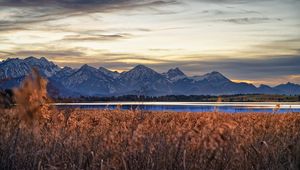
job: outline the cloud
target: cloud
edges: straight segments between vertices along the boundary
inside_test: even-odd
[[[273,84],[283,83],[286,81],[291,81],[296,83],[300,83],[299,79],[300,71],[300,54],[296,55],[288,55],[272,56],[268,56],[253,58],[236,58],[228,57],[224,56],[217,59],[206,59],[209,57],[207,56],[196,55],[184,57],[190,59],[184,60],[150,59],[156,62],[143,62],[143,63],[159,72],[164,72],[171,68],[179,67],[187,74],[191,76],[194,75],[201,75],[213,71],[218,71],[222,73],[232,79],[239,80],[251,80],[255,82],[263,82],[266,84],[275,85]],[[127,63],[117,59],[118,60],[112,60],[101,64],[109,68],[116,69],[121,67],[124,71],[127,68],[132,68],[134,65],[142,63]]]
[[[234,58],[226,57],[208,61],[209,60],[188,61],[176,63],[187,70],[191,74],[204,73],[204,72],[216,70],[224,73],[230,76],[235,79],[242,79],[261,80],[269,78],[274,78],[274,80],[279,80],[278,77],[292,75],[296,75],[300,74],[300,54],[298,55],[292,55],[272,56],[268,56],[253,58]]]
[[[22,30],[31,29],[33,25],[33,24],[37,24],[43,22],[51,21],[80,15],[80,13],[76,12],[72,12],[60,11],[57,9],[47,9],[49,8],[44,9],[44,7],[37,7],[35,8],[17,8],[12,11],[8,10],[7,11],[3,11],[3,13],[9,13],[9,17],[0,20],[0,31],[8,31],[17,30],[15,31]],[[0,5],[0,14],[2,13],[1,8],[5,7],[1,7],[1,3]]]
[[[157,14],[160,11],[154,8],[157,7],[175,4],[180,3],[176,0],[43,0],[39,1],[35,0],[0,0],[0,19],[2,14],[6,15],[8,16],[0,20],[0,31],[6,31],[12,29],[16,29],[25,28],[28,26],[32,27],[32,24],[34,24],[62,19],[71,17],[87,15],[93,13],[109,13],[117,11],[128,10],[139,8],[151,8],[156,11]]]
[[[252,46],[248,51],[243,51],[243,53],[247,53],[249,54],[254,52],[258,53],[260,50],[260,53],[264,54],[271,53],[275,53],[295,54],[299,54],[300,52],[300,35],[298,36],[296,36],[289,38],[279,40],[275,40],[264,43],[257,43],[257,44]],[[258,36],[257,34],[256,36]]]
[[[127,39],[131,37],[132,37],[132,35],[127,33],[122,33],[124,34],[118,34],[102,35],[68,35],[63,38],[62,41],[111,41],[118,40]]]
[[[23,57],[30,56],[44,56],[49,57],[53,56],[60,57],[70,57],[74,56],[76,57],[80,57],[85,55],[84,53],[79,51],[75,51],[74,49],[69,49],[71,50],[49,50],[45,51],[23,50],[18,51],[14,53],[10,52],[8,52],[4,53],[8,55],[21,56],[25,56]]]
[[[135,54],[123,54],[123,56],[119,56],[121,55],[117,53],[111,53],[109,54],[102,54],[105,56],[115,56],[115,57],[107,59],[105,62],[106,63],[117,63],[115,62],[122,63],[130,63],[130,65],[134,66],[134,65],[143,63],[144,64],[157,64],[168,63],[168,61],[163,59],[151,58],[142,56]]]
[[[193,0],[196,2],[204,2],[208,3],[221,4],[239,4],[252,3],[256,2],[271,1],[269,0]]]
[[[170,4],[175,4],[179,2],[175,0],[39,0],[1,0],[0,2],[0,6],[11,7],[40,7],[47,6],[48,8],[55,7],[59,9],[59,10],[68,9],[80,11],[91,11],[106,12],[110,10],[133,9],[131,8],[142,7],[160,6]]]
[[[129,69],[137,64],[146,64],[162,72],[172,67],[180,67],[190,75],[206,73],[214,70],[218,70],[235,79],[266,79],[299,74],[299,60],[300,48],[298,27],[299,23],[296,17],[299,13],[293,9],[299,6],[294,0],[288,0],[290,4],[276,0],[224,0],[0,0],[0,56],[45,56],[62,65],[78,67],[86,63],[96,66],[103,66],[114,69],[123,70]],[[203,51],[213,55],[201,55]],[[215,56],[222,54],[227,56]],[[77,49],[83,47],[87,49]]]
[[[0,56],[3,55],[13,55],[15,54],[10,52],[4,51],[0,51]]]
[[[230,23],[239,24],[256,24],[269,22],[276,21],[281,21],[283,20],[279,18],[275,18],[259,17],[246,17],[244,18],[237,18],[223,19],[219,20],[221,21]]]
[[[149,51],[162,52],[171,52],[178,51],[182,51],[185,49],[176,48],[178,49],[169,49],[155,48],[152,48],[148,49]]]
[[[283,83],[290,81],[296,83],[300,83],[299,74],[300,76],[300,54],[298,55],[265,56],[262,58],[236,58],[226,57],[215,59],[207,60],[209,59],[199,56],[191,56],[195,60],[187,60],[183,61],[177,60],[176,61],[159,58],[159,59],[145,57],[134,54],[127,54],[123,56],[117,57],[117,53],[116,56],[109,59],[104,62],[99,61],[95,61],[95,63],[90,63],[96,67],[103,66],[115,70],[127,70],[133,67],[138,64],[144,64],[160,72],[164,72],[171,68],[180,67],[183,71],[189,75],[201,75],[213,71],[219,71],[225,75],[232,79],[249,80],[254,82],[267,84],[272,85]],[[130,60],[134,61],[136,62],[125,62]],[[103,54],[103,56],[107,56],[107,54]]]

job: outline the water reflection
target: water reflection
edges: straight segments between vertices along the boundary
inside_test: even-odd
[[[276,113],[300,112],[300,103],[266,103],[268,102],[262,103],[244,103],[240,102],[236,103],[220,103],[186,102],[128,102],[116,102],[112,103],[59,103],[53,104],[60,108],[70,108],[93,109],[109,109],[113,110],[118,108],[124,110],[134,110],[159,111],[165,111],[188,112],[208,112],[215,111],[231,113],[244,112],[266,112],[273,113],[276,107],[280,106],[281,107],[276,109]]]

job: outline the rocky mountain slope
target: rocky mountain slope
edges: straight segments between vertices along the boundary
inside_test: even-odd
[[[78,69],[67,67],[61,68],[44,58],[29,57],[25,59],[14,58],[5,60],[0,63],[0,89],[10,89],[20,85],[25,76],[29,74],[32,68],[37,68],[42,76],[48,79],[48,87],[50,92],[55,92],[55,96],[67,97],[78,96],[116,96],[132,94],[137,95],[157,96],[166,95],[210,95],[233,94],[280,94],[295,95],[300,94],[300,85],[291,83],[283,84],[273,87],[262,85],[258,87],[247,83],[237,83],[232,81],[220,73],[215,71],[202,75],[189,77],[178,68],[171,69],[164,73],[159,73],[154,70],[143,65],[139,65],[128,71],[121,73],[111,71],[103,67],[97,68],[85,65]]]

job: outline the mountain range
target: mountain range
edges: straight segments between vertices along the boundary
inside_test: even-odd
[[[23,59],[16,58],[3,60],[0,64],[0,89],[11,89],[20,85],[26,76],[30,73],[32,68],[37,68],[42,76],[48,79],[48,91],[52,96],[59,97],[98,96],[109,96],[134,95],[156,96],[171,95],[220,95],[243,94],[275,94],[300,95],[300,85],[292,83],[283,84],[273,87],[266,85],[261,85],[257,87],[252,84],[246,83],[237,83],[232,81],[219,72],[215,71],[199,76],[188,76],[178,68],[171,69],[164,73],[159,73],[154,70],[143,65],[139,65],[128,71],[120,73],[109,70],[103,67],[95,68],[88,65],[83,65],[80,69],[75,69],[68,67],[61,68],[43,57],[41,58],[30,57]]]

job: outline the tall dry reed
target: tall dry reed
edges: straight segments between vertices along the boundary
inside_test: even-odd
[[[32,69],[32,71],[30,75],[25,78],[20,87],[14,89],[13,92],[14,96],[14,100],[16,104],[18,112],[18,114],[21,118],[23,120],[31,124],[36,121],[38,121],[44,116],[46,116],[45,109],[48,109],[49,106],[48,103],[50,101],[48,96],[47,93],[47,80],[40,76],[37,69]]]
[[[203,113],[146,112],[142,111],[101,110],[82,110],[59,110],[49,113],[50,117],[39,124],[39,135],[33,135],[25,128],[20,128],[16,142],[18,117],[12,116],[18,110],[7,110],[1,114],[0,123],[0,169],[104,169],[213,169],[287,169],[296,170],[300,168],[300,113],[278,114],[249,113],[243,114]]]

